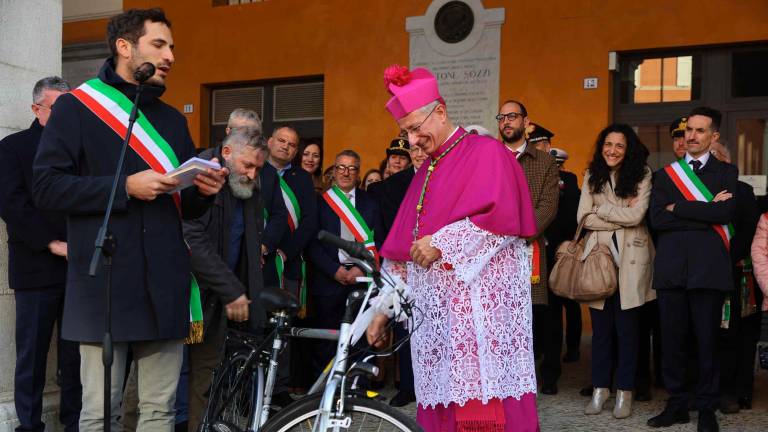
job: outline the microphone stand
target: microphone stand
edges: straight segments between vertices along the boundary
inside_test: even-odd
[[[94,278],[98,271],[99,264],[104,256],[104,266],[106,271],[105,320],[105,330],[102,345],[102,361],[104,369],[103,431],[110,432],[111,426],[111,373],[113,361],[113,347],[111,321],[112,317],[111,308],[112,257],[116,251],[117,241],[113,234],[108,231],[108,225],[115,199],[118,185],[128,145],[132,132],[133,127],[137,119],[139,100],[143,87],[143,83],[139,82],[133,106],[130,115],[126,134],[123,141],[115,174],[113,180],[109,197],[103,220],[95,242],[95,247],[90,264],[89,275]]]

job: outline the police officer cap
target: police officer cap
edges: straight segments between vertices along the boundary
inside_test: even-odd
[[[538,141],[547,140],[551,140],[554,135],[555,134],[540,125],[533,123],[531,123],[532,130],[528,133],[528,137],[527,141],[530,143],[535,143]]]
[[[670,126],[670,136],[673,138],[680,137],[684,136],[687,122],[687,117],[680,117],[673,122]]]
[[[394,154],[406,156],[406,157],[410,158],[410,147],[409,143],[406,139],[400,138],[396,138],[391,141],[389,148],[385,151],[388,157]]]
[[[562,163],[568,159],[568,154],[565,150],[553,147],[550,151],[550,154],[555,158],[557,163]]]

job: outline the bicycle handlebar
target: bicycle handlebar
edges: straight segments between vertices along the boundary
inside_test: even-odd
[[[371,267],[375,269],[377,265],[374,255],[367,249],[364,244],[358,242],[345,240],[324,230],[320,230],[317,236],[318,240],[332,245],[346,252],[350,257],[357,258],[368,263]]]

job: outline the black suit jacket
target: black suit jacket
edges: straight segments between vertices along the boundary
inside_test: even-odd
[[[33,180],[32,167],[43,129],[36,119],[29,129],[10,135],[0,141],[0,216],[5,222],[8,235],[8,272],[9,288],[16,290],[52,286],[62,288],[66,278],[66,259],[52,254],[48,249],[48,244],[55,240],[66,241],[65,215],[39,210],[33,202],[32,189]]]
[[[554,264],[555,253],[559,245],[564,241],[572,239],[577,228],[577,215],[580,192],[576,175],[570,172],[560,170],[559,193],[558,209],[555,218],[545,231],[544,235],[547,242],[546,246],[548,262]]]
[[[719,161],[711,156],[707,163],[701,170],[698,176],[713,195],[725,190],[734,193],[734,198],[725,201],[708,203],[686,200],[663,169],[655,172],[649,211],[651,225],[658,235],[654,269],[653,288],[658,289],[710,289],[722,291],[729,291],[733,289],[730,255],[719,235],[713,229],[712,224],[727,224],[734,221],[738,196],[737,178],[738,174],[736,167]],[[666,210],[666,205],[675,203],[673,212]]]
[[[43,133],[33,167],[34,178],[33,195],[39,208],[67,213],[68,243],[68,270],[62,331],[64,339],[85,342],[101,342],[103,337],[106,273],[102,268],[95,279],[87,275],[95,239],[105,211],[123,139],[70,93],[59,97]],[[188,336],[191,269],[189,251],[184,241],[179,211],[171,195],[163,194],[151,201],[129,198],[126,189],[127,176],[149,169],[149,165],[130,148],[127,152],[109,227],[118,242],[112,269],[112,328],[114,342],[178,339]],[[159,99],[165,88],[145,86],[140,103],[142,113],[170,145],[181,163],[196,155],[185,116]],[[181,192],[181,216],[186,219],[200,217],[214,199],[201,196],[195,186]],[[102,67],[99,77],[133,100],[136,87],[117,76],[111,58]]]
[[[369,185],[367,192],[377,201],[380,210],[383,233],[382,239],[386,238],[393,224],[400,207],[412,180],[415,175],[415,171],[411,165],[403,170],[393,175],[382,181]]]
[[[308,250],[314,269],[312,283],[309,288],[309,294],[316,296],[328,296],[341,295],[348,291],[348,287],[340,284],[333,278],[341,264],[338,258],[338,249],[326,243],[313,239]],[[378,206],[375,201],[362,190],[357,189],[355,195],[355,207],[374,233],[374,238],[377,248],[381,246],[383,238],[378,234],[382,231]],[[340,235],[341,220],[321,196],[318,199],[318,215],[319,229],[324,230],[336,235]]]
[[[230,257],[230,233],[233,209],[237,199],[232,194],[229,187],[226,183],[206,213],[200,217],[183,222],[184,234],[190,247],[192,268],[196,278],[200,285],[205,327],[220,325],[214,318],[222,315],[222,307],[245,294],[251,299],[256,299],[263,288],[263,280],[261,264],[261,239],[263,232],[263,205],[260,192],[256,190],[251,198],[243,201],[243,208],[245,230],[241,243],[240,254],[236,271],[230,269],[227,263]],[[253,300],[250,305],[249,322],[252,331],[262,327],[265,314],[258,301]],[[199,157],[206,159],[217,158],[223,160],[220,147],[202,152]]]
[[[740,261],[750,256],[752,240],[755,234],[758,222],[761,215],[753,189],[750,185],[742,181],[738,181],[737,188],[737,192],[735,196],[736,202],[736,212],[733,222],[735,234],[731,240],[730,254],[732,263],[734,266]]]
[[[269,255],[273,254],[277,248],[286,231],[288,231],[287,212],[283,199],[279,183],[279,176],[276,169],[266,161],[259,174],[261,191],[263,202],[268,214],[267,221],[262,242],[267,248]]]
[[[299,167],[291,167],[283,174],[283,178],[295,195],[299,205],[301,215],[298,228],[293,232],[287,227],[285,232],[277,247],[285,253],[287,260],[284,271],[285,277],[294,280],[299,280],[301,276],[301,264],[303,260],[303,254],[310,242],[317,234],[318,219],[317,198],[312,179],[309,173]],[[274,264],[274,254],[270,254],[269,264],[265,268],[265,282],[269,285],[277,285],[277,273]],[[287,208],[286,210],[286,222],[287,220]]]

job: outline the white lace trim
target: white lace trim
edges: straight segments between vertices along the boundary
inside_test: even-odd
[[[415,388],[418,402],[425,407],[453,403],[464,405],[469,399],[478,399],[485,403],[492,398],[521,398],[524,394],[537,392],[532,341],[531,316],[530,256],[524,240],[514,237],[494,235],[477,227],[468,218],[442,228],[432,236],[432,245],[442,250],[442,258],[425,270],[412,262],[407,263],[407,281],[416,304],[416,322],[424,321],[412,337],[411,347],[414,364]]]

